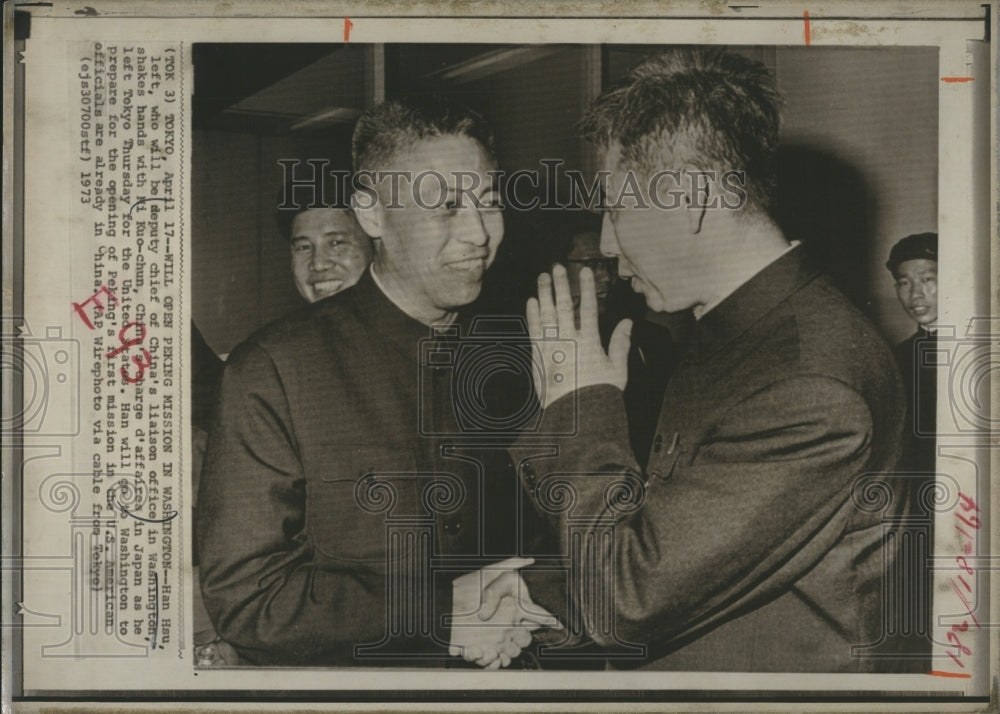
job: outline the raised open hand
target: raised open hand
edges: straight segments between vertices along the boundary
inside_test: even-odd
[[[534,378],[536,390],[543,408],[572,391],[597,384],[610,384],[624,389],[627,382],[628,360],[632,322],[626,318],[615,327],[606,353],[601,343],[598,321],[598,309],[594,278],[591,270],[585,266],[580,273],[581,293],[579,327],[576,322],[568,278],[564,267],[556,264],[551,275],[544,273],[538,277],[538,297],[528,299],[526,313],[529,331],[535,350]]]

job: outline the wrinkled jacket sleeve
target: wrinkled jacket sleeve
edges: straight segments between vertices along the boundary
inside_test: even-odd
[[[577,434],[559,440],[557,454],[521,461],[521,479],[539,511],[550,514],[558,529],[563,551],[573,559],[576,574],[564,603],[546,603],[566,620],[578,619],[589,638],[610,649],[620,644],[641,643],[668,650],[698,636],[712,626],[760,604],[784,590],[814,566],[848,524],[839,524],[854,478],[865,470],[871,448],[872,422],[870,411],[858,393],[833,378],[799,376],[773,383],[733,406],[698,444],[675,444],[675,453],[650,462],[649,473],[642,475],[630,449],[622,392],[611,386],[588,387],[549,406],[542,419],[544,433],[566,432],[578,412],[580,425]]]
[[[306,486],[289,405],[280,375],[266,349],[249,342],[233,353],[226,367],[206,457],[199,497],[197,530],[199,543],[202,590],[206,607],[220,635],[248,659],[257,664],[357,664],[352,658],[355,644],[378,642],[385,628],[384,574],[356,564],[316,564],[307,534],[305,518]]]

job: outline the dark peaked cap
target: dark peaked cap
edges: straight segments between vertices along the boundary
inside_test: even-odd
[[[896,243],[891,250],[886,266],[891,273],[896,277],[899,266],[904,262],[909,260],[922,259],[937,261],[938,237],[936,233],[927,232],[907,236]]]

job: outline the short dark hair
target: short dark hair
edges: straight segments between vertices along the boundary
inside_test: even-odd
[[[773,75],[764,64],[720,48],[677,47],[646,59],[628,73],[622,84],[598,96],[578,125],[582,137],[602,147],[615,143],[620,146],[622,167],[651,174],[660,169],[678,169],[687,162],[701,169],[744,172],[747,197],[746,208],[753,212],[769,210],[774,192],[774,156],[777,147],[782,101]]]
[[[386,101],[366,111],[357,121],[352,138],[352,158],[355,172],[380,169],[401,150],[424,138],[452,135],[464,135],[477,141],[494,157],[495,151],[493,132],[486,120],[477,112],[465,105],[442,95],[431,94]]]
[[[327,173],[311,186],[300,182],[296,183],[291,176],[282,187],[276,199],[275,219],[280,235],[287,240],[291,240],[292,224],[297,215],[312,208],[327,208],[351,211],[351,178],[346,171],[332,171],[327,168]]]

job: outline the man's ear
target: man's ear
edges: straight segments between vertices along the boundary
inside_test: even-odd
[[[351,197],[352,210],[359,224],[366,234],[373,239],[378,239],[382,236],[384,217],[384,208],[376,191],[370,187],[356,191]]]
[[[684,168],[686,189],[685,200],[687,220],[689,229],[693,236],[701,232],[708,207],[714,207],[718,203],[716,182],[713,172],[703,170],[697,167],[689,165]]]

